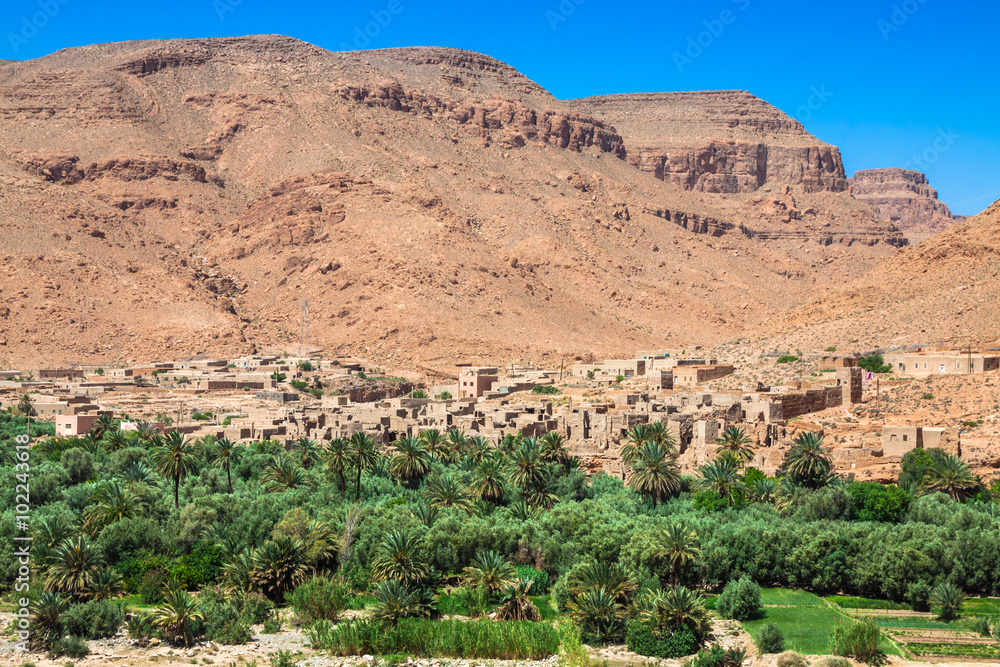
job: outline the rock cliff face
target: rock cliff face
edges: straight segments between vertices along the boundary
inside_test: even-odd
[[[965,216],[954,216],[946,204],[938,200],[938,192],[930,186],[925,175],[917,171],[896,168],[859,170],[849,179],[851,195],[866,203],[880,215],[901,230],[911,243],[916,243],[942,231],[959,221],[963,220]]]
[[[801,186],[806,192],[827,191],[842,192],[847,185],[839,150],[811,136],[801,124],[766,102],[744,91],[713,91],[599,96],[569,101],[571,107],[612,123],[625,139],[629,161],[640,169],[685,189],[716,193],[744,193],[756,191],[766,183]]]

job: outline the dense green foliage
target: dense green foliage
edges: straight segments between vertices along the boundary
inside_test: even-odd
[[[784,635],[778,627],[772,622],[768,622],[753,637],[758,650],[761,654],[774,653],[780,653],[784,651],[785,647],[785,639]]]
[[[869,618],[862,618],[857,621],[837,625],[832,631],[830,641],[830,652],[835,655],[851,657],[858,661],[874,665],[883,663],[885,655],[878,649],[883,636],[876,622]]]
[[[722,618],[732,619],[741,621],[750,620],[759,616],[761,609],[761,591],[759,586],[746,576],[730,581],[726,586],[716,602],[716,610]]]
[[[867,371],[874,373],[889,373],[893,370],[891,365],[884,362],[884,359],[881,354],[872,354],[858,361],[857,366]]]
[[[658,631],[651,623],[636,622],[629,625],[626,637],[626,644],[630,650],[641,655],[660,658],[676,658],[694,654],[697,650],[699,642],[693,631],[688,627],[683,627],[674,632],[664,631]]]
[[[47,643],[70,633],[92,636],[114,624],[110,607],[92,601],[129,595],[157,609],[129,624],[129,633],[187,643],[201,635],[219,642],[241,642],[252,624],[265,622],[276,605],[289,604],[304,622],[334,620],[343,609],[364,606],[388,628],[425,626],[448,634],[441,614],[480,616],[496,611],[514,618],[542,618],[549,599],[579,626],[587,642],[628,641],[662,652],[697,649],[703,639],[705,611],[696,590],[723,591],[720,610],[741,618],[754,605],[722,588],[744,577],[762,584],[926,604],[942,581],[965,593],[1000,594],[1000,512],[976,479],[972,488],[945,456],[921,470],[908,466],[914,484],[884,487],[835,479],[822,437],[804,433],[791,448],[777,480],[745,466],[753,446],[737,431],[725,434],[722,453],[691,478],[680,476],[675,443],[661,424],[635,425],[621,445],[627,477],[585,474],[556,433],[537,438],[508,435],[498,444],[454,431],[428,431],[384,446],[365,433],[323,444],[301,437],[288,449],[273,440],[248,445],[165,436],[141,423],[127,435],[110,426],[100,437],[51,438],[51,426],[32,425],[31,504],[36,580],[59,600],[37,601],[38,616],[53,620]],[[13,554],[15,468],[0,468],[0,582],[13,582],[18,564]],[[0,412],[0,455],[10,461],[14,452],[11,434],[26,427],[24,419]],[[342,625],[337,645],[355,642],[368,626]],[[466,646],[504,646],[500,638],[468,635]],[[538,634],[536,648],[552,639]]]

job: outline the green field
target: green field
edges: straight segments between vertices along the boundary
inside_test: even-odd
[[[883,628],[906,629],[919,629],[926,630],[930,629],[951,630],[962,630],[966,629],[962,623],[948,623],[935,620],[931,618],[909,617],[872,616],[872,618],[878,626]]]
[[[963,604],[961,608],[962,614],[971,614],[979,616],[988,615],[1000,615],[1000,598],[968,598]]]
[[[833,609],[828,607],[797,606],[799,607],[765,607],[765,618],[742,623],[746,629],[753,637],[767,622],[774,622],[785,636],[786,648],[804,654],[827,654],[829,650],[829,636],[832,628],[845,619]]]
[[[824,600],[818,596],[802,590],[777,588],[763,588],[761,592],[761,603],[765,606],[825,606]]]

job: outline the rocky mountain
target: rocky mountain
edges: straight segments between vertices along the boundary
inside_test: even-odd
[[[861,279],[847,286],[834,289],[778,317],[763,328],[765,332],[793,347],[820,349],[828,345],[836,345],[841,349],[867,350],[896,345],[939,343],[961,345],[1000,341],[1000,322],[995,305],[1000,302],[1000,200],[980,214],[953,225],[939,234],[901,252]]]
[[[880,215],[902,231],[910,243],[917,243],[946,229],[965,216],[953,216],[947,205],[938,200],[938,192],[929,185],[927,177],[921,172],[904,169],[893,168],[862,170],[858,171],[849,179],[850,191],[854,197],[868,204]]]
[[[841,191],[842,170],[834,152],[773,113],[759,120],[761,132],[796,135],[801,162],[764,160],[768,176],[754,191],[715,193],[658,178],[634,166],[631,141],[613,122],[561,101],[509,66],[482,54],[430,47],[335,53],[283,36],[239,38],[129,42],[67,49],[36,60],[0,66],[0,365],[143,359],[242,352],[267,346],[295,349],[302,300],[310,301],[312,343],[329,351],[358,354],[385,365],[446,366],[458,361],[550,360],[591,353],[610,356],[667,344],[726,340],[814,293],[856,277],[893,254],[904,241],[897,230]],[[749,104],[744,125],[752,132],[757,105]],[[731,119],[703,121],[709,127],[729,127]],[[693,116],[716,113],[692,106]]]

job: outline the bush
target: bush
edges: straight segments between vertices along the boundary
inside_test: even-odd
[[[893,370],[891,365],[885,363],[881,354],[872,354],[858,361],[857,366],[867,371],[874,373],[888,373]]]
[[[90,651],[85,641],[73,635],[68,635],[53,642],[48,652],[47,657],[51,660],[63,656],[78,659],[86,657]]]
[[[282,622],[279,616],[275,616],[268,619],[263,623],[262,634],[276,634],[282,632]]]
[[[710,489],[699,491],[694,497],[694,507],[699,510],[715,512],[716,511],[723,511],[729,507],[728,501],[722,495],[715,491]]]
[[[840,625],[834,628],[830,637],[830,651],[835,655],[851,657],[860,662],[871,664],[880,664],[885,657],[878,648],[882,637],[879,627],[872,618],[864,618],[856,622]]]
[[[532,595],[542,595],[549,589],[549,577],[547,573],[526,565],[518,565],[514,567],[518,577],[522,579],[529,579],[533,581],[531,592]]]
[[[776,663],[776,667],[808,667],[808,661],[801,655],[793,651],[785,651],[778,656]]]
[[[758,649],[761,654],[775,654],[783,652],[785,640],[784,635],[774,623],[770,622],[763,626],[754,638],[755,643]]]
[[[853,662],[847,658],[839,657],[827,656],[814,663],[812,667],[853,667]]]
[[[69,476],[72,484],[79,484],[87,480],[92,476],[94,469],[93,458],[91,454],[85,450],[80,448],[74,447],[63,452],[60,461],[61,465]]]
[[[965,595],[963,591],[955,586],[945,582],[943,582],[934,587],[931,593],[930,600],[933,605],[940,607],[939,617],[941,620],[950,621],[958,617],[958,613],[965,599]]]
[[[241,613],[236,602],[213,597],[199,605],[199,610],[203,617],[203,632],[207,640],[226,645],[237,645],[246,643],[252,638],[251,621]]]
[[[746,658],[744,649],[733,648],[724,650],[720,645],[716,644],[711,647],[699,650],[697,654],[692,660],[687,663],[688,667],[740,667]]]
[[[672,633],[664,632],[658,634],[652,624],[639,621],[632,621],[628,626],[626,634],[626,644],[631,651],[641,655],[660,658],[676,658],[690,655],[696,652],[698,648],[698,641],[694,633],[689,627],[685,626]]]
[[[167,581],[169,574],[164,568],[156,568],[145,573],[138,587],[138,593],[143,603],[148,605],[157,604],[163,600],[164,594],[164,583]]]
[[[348,583],[342,579],[335,579],[319,576],[311,579],[298,586],[286,597],[286,601],[295,611],[298,617],[306,624],[310,624],[315,621],[321,619],[336,621],[342,611],[346,610],[351,593],[351,589]]]
[[[341,623],[336,626],[325,620],[318,621],[306,630],[313,648],[341,656],[403,654],[414,656],[474,659],[539,660],[558,653],[559,643],[555,628],[550,623],[522,621],[456,621],[403,618],[395,625],[368,619]]]
[[[126,623],[127,635],[130,639],[136,640],[141,647],[147,646],[152,637],[162,638],[162,632],[153,622],[150,614],[143,612],[139,612],[130,617]]]
[[[551,395],[558,394],[560,390],[556,387],[551,385],[537,385],[532,388],[532,393],[538,395]]]
[[[741,577],[740,579],[729,582],[716,602],[716,610],[723,618],[743,621],[755,618],[760,614],[761,604],[761,591],[759,586],[747,577]]]
[[[783,364],[795,362],[799,360],[799,357],[794,355],[783,355],[777,359],[776,363]]]
[[[884,485],[874,482],[852,483],[847,489],[853,500],[851,515],[851,520],[887,522],[897,523],[903,520],[913,499],[909,493],[895,485]]]
[[[929,600],[931,595],[931,589],[930,585],[923,581],[917,581],[909,584],[907,590],[907,599],[914,611],[926,612],[930,610]]]
[[[95,600],[89,602],[73,605],[62,615],[61,622],[66,633],[84,639],[92,640],[113,637],[124,622],[125,614],[120,604],[104,600]]]

